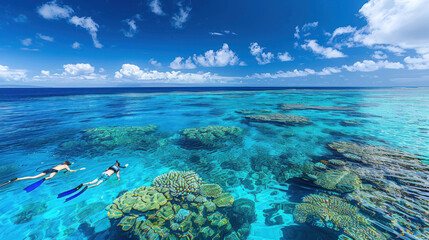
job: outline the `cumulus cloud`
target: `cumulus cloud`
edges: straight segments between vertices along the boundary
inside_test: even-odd
[[[279,71],[273,74],[271,73],[258,73],[254,74],[251,76],[247,76],[247,78],[266,79],[277,79],[286,78],[305,77],[311,75],[317,75],[322,76],[329,75],[342,72],[341,71],[341,69],[334,67],[329,67],[325,68],[320,71],[316,71],[312,69],[308,68],[301,70],[296,69],[292,71]]]
[[[75,49],[79,49],[80,47],[80,43],[79,42],[75,42],[72,44],[72,48]]]
[[[151,11],[157,15],[161,15],[159,16],[165,15],[165,14],[162,9],[162,6],[160,0],[153,0],[149,2],[149,5],[151,9]]]
[[[370,72],[385,68],[386,69],[400,69],[404,68],[404,65],[398,62],[390,62],[386,60],[382,61],[377,61],[377,62],[370,60],[364,60],[361,62],[359,61],[350,66],[345,65],[342,67],[349,71],[354,72],[358,71],[365,72]]]
[[[179,2],[179,12],[173,15],[172,20],[172,26],[177,29],[179,29],[183,28],[183,24],[187,22],[191,11],[193,9],[189,6],[185,7]]]
[[[73,12],[73,9],[66,5],[62,6],[57,5],[56,1],[52,1],[47,3],[46,3],[41,6],[38,8],[38,12],[43,18],[48,19],[54,19],[69,18]]]
[[[423,54],[417,57],[411,57],[409,56],[404,59],[404,61],[407,65],[408,69],[413,70],[420,70],[429,69],[429,54]]]
[[[213,74],[209,72],[203,73],[184,73],[180,71],[163,72],[159,72],[154,70],[150,71],[141,70],[138,66],[130,64],[123,64],[121,69],[115,73],[115,78],[119,81],[138,81],[150,83],[216,83],[214,82],[220,83],[236,79],[237,78],[232,77],[228,77],[220,76]]]
[[[161,63],[152,58],[149,60],[150,64],[152,64],[153,66],[160,67],[163,65]]]
[[[60,73],[52,73],[46,70],[42,70],[40,75],[33,76],[33,80],[37,81],[41,81],[54,80],[54,81],[61,80],[65,81],[86,80],[94,80],[92,81],[101,80],[105,80],[108,76],[95,73],[95,68],[91,64],[85,63],[78,63],[76,64],[67,64],[63,65],[64,72]]]
[[[372,57],[376,59],[386,59],[387,57],[387,55],[381,51],[375,51]]]
[[[233,66],[239,64],[239,59],[235,53],[229,48],[228,44],[224,43],[221,49],[217,50],[216,52],[212,50],[207,51],[204,55],[198,55],[198,56],[194,54],[193,59],[195,63],[204,67],[223,67],[229,65]]]
[[[283,52],[285,53],[278,53],[278,56],[279,60],[283,62],[288,61],[292,61],[293,59],[288,52]]]
[[[192,58],[190,56],[187,60],[183,61],[185,59],[182,57],[176,57],[170,64],[170,68],[175,69],[192,69],[196,68],[196,66],[193,62]]]
[[[32,43],[32,39],[31,38],[28,38],[21,40],[22,45],[26,46],[30,46]]]
[[[250,52],[256,59],[258,63],[258,64],[263,65],[270,63],[274,59],[275,55],[270,52],[263,52],[264,48],[259,46],[257,42],[253,42],[255,43],[251,43],[249,47],[250,48]]]
[[[59,6],[56,1],[52,1],[42,5],[38,8],[38,12],[43,18],[52,20],[53,19],[68,19],[68,22],[75,25],[75,26],[79,26],[87,30],[92,38],[95,48],[101,48],[104,46],[97,40],[97,33],[99,25],[93,21],[91,17],[86,17],[70,16],[74,13],[73,9],[68,6],[64,5],[65,6]]]
[[[224,67],[230,65],[230,66],[239,65],[243,66],[245,63],[240,61],[236,53],[229,48],[228,44],[224,43],[221,49],[216,51],[212,50],[207,51],[202,55],[193,54],[193,57],[188,57],[186,61],[181,57],[176,57],[174,61],[169,65],[173,69],[191,69],[196,68],[197,65],[204,67]]]
[[[310,50],[317,54],[318,54],[323,56],[323,58],[329,58],[327,59],[334,58],[341,58],[346,57],[346,55],[339,51],[330,47],[324,47],[318,44],[316,40],[306,40],[306,43],[300,46],[306,50]]]
[[[7,66],[1,65],[0,66],[0,79],[7,81],[22,81],[27,79],[26,70],[18,69],[12,69]]]
[[[80,17],[74,16],[68,21],[71,23],[77,26],[79,26],[87,30],[91,36],[95,47],[97,48],[101,48],[104,46],[98,41],[97,37],[97,33],[99,25],[93,21],[91,17]]]
[[[39,38],[46,41],[53,42],[54,40],[54,38],[49,36],[38,33],[37,36]]]

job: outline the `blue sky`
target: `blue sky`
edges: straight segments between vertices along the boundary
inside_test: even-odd
[[[292,1],[279,0],[265,1],[245,0],[229,1],[225,0],[207,1],[146,0],[140,1],[78,1],[74,0],[54,1],[33,1],[15,0],[2,3],[0,14],[0,85],[17,85],[89,87],[102,86],[230,86],[429,86],[429,0],[384,0],[354,1],[334,0],[326,1],[314,0]]]

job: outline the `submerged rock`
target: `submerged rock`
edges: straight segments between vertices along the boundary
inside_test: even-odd
[[[429,210],[428,206],[429,200],[429,188],[428,181],[429,167],[421,162],[417,156],[400,150],[387,148],[380,146],[359,144],[348,142],[334,142],[328,146],[348,159],[348,167],[366,183],[363,187],[347,195],[347,198],[359,202],[359,207],[371,215],[377,216],[377,222],[383,222],[382,227],[394,235],[411,234],[418,238],[425,233],[429,225]]]
[[[246,225],[247,222],[239,221],[231,221],[229,214],[231,210],[230,206],[234,205],[234,199],[229,193],[222,193],[218,198],[199,196],[199,192],[187,195],[186,198],[180,195],[174,197],[169,188],[161,187],[141,187],[131,191],[124,193],[106,208],[109,218],[112,223],[112,238],[122,238],[127,237],[133,239],[204,239],[245,239],[247,235],[243,233],[250,232],[250,225]],[[253,202],[253,208],[247,209],[243,207],[235,209],[236,214],[243,216],[255,215]],[[157,206],[153,208],[145,208],[140,206]],[[206,201],[198,201],[199,197]],[[213,186],[210,183],[205,185]]]
[[[144,127],[102,127],[85,130],[74,140],[62,143],[57,151],[61,154],[73,155],[77,155],[81,156],[82,154],[97,155],[101,153],[103,154],[107,151],[113,150],[117,148],[133,150],[147,150],[157,145],[158,138],[151,134],[157,130],[157,126],[153,125],[149,125]]]
[[[292,104],[280,104],[280,108],[283,110],[322,110],[341,111],[352,111],[356,109],[351,108],[334,106],[332,107],[318,106],[310,105]]]
[[[348,171],[328,170],[328,171],[317,176],[316,184],[326,189],[330,190],[334,190],[339,192],[344,193],[352,192],[361,186],[361,181],[357,175]]]
[[[16,216],[15,221],[14,219],[14,224],[20,224],[28,222],[38,215],[42,214],[47,211],[47,207],[45,203],[32,203],[25,205],[22,209]]]
[[[236,110],[235,112],[243,115],[258,114],[270,113],[271,112],[270,110],[260,109],[242,109],[240,110]]]
[[[198,148],[202,147],[209,148],[219,148],[225,145],[225,141],[232,140],[238,140],[242,135],[242,129],[237,127],[212,126],[195,128],[186,129],[179,132],[183,136],[184,140],[181,144],[182,146],[190,148]]]
[[[293,212],[294,220],[300,223],[309,223],[315,226],[332,229],[336,231],[343,231],[356,240],[363,240],[367,239],[372,240],[380,240],[389,239],[389,238],[372,226],[365,217],[358,212],[358,208],[337,197],[332,196],[311,194],[305,197],[302,203],[298,204]]]
[[[252,115],[244,117],[249,121],[252,122],[262,122],[275,124],[282,125],[306,124],[310,123],[309,119],[305,117],[294,115],[285,115],[277,113],[273,114],[261,115]]]

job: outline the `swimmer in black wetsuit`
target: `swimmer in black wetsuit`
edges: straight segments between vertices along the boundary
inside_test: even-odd
[[[26,177],[18,178],[11,179],[11,180],[1,185],[2,186],[12,182],[24,180],[29,180],[38,178],[43,177],[47,175],[49,175],[49,176],[44,178],[44,180],[47,180],[53,178],[58,172],[62,170],[66,170],[72,172],[79,171],[77,170],[71,170],[69,166],[73,165],[69,161],[65,161],[65,162],[58,165],[50,169],[48,169],[39,174],[35,176]],[[85,168],[82,168],[78,170],[85,170]]]
[[[92,185],[87,187],[89,188],[96,187],[98,186],[105,181],[107,181],[110,176],[116,173],[118,181],[120,180],[120,174],[119,176],[120,168],[125,168],[128,167],[128,164],[125,165],[125,167],[122,167],[118,161],[116,161],[116,163],[110,167],[105,170],[99,177],[90,182],[82,184],[84,185],[82,186],[88,185]]]
[[[74,164],[69,162],[70,161],[65,161],[65,162],[58,165],[50,169],[48,169],[39,174],[35,176],[18,178],[14,179],[13,181],[27,180],[39,178],[45,176],[49,174],[49,176],[44,179],[47,180],[53,178],[58,172],[62,170],[66,170],[72,172],[74,172],[79,171],[77,170],[72,170],[68,167]],[[85,168],[81,168],[80,170],[85,170]]]

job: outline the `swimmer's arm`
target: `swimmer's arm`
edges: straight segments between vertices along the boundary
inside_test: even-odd
[[[71,172],[75,172],[79,170],[71,170],[69,167],[69,166],[64,167],[69,171]],[[81,170],[85,170],[85,168],[80,168],[82,169],[78,169]]]

